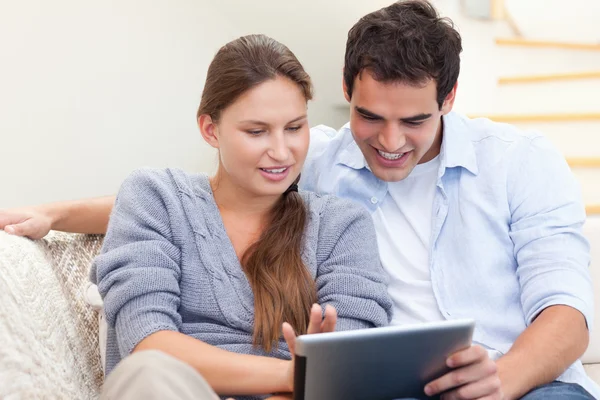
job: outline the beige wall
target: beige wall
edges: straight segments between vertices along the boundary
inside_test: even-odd
[[[310,105],[310,124],[324,123],[337,127],[346,122],[348,110],[341,92],[341,73],[347,31],[360,16],[388,4],[392,0],[307,0],[301,1],[259,0],[252,2],[237,0],[193,0],[169,1],[113,0],[101,2],[23,0],[0,3],[0,208],[114,193],[122,180],[132,169],[142,166],[172,166],[194,171],[212,171],[217,155],[199,137],[194,118],[207,66],[217,49],[226,42],[242,34],[266,33],[288,45],[297,55],[313,78],[317,97]],[[600,68],[599,55],[550,51],[535,53],[535,58],[520,50],[498,50],[493,45],[493,35],[509,31],[501,25],[463,19],[458,15],[460,0],[437,0],[438,6],[454,17],[463,35],[465,48],[456,109],[467,113],[512,112],[597,109],[598,82],[585,82],[575,85],[498,88],[495,82],[498,75],[518,72]],[[568,126],[531,126],[547,132],[567,155],[600,155],[600,136],[597,124],[575,124]],[[600,184],[594,185],[595,174],[584,178],[586,198],[600,202]]]
[[[173,166],[195,171],[211,171],[216,163],[215,153],[203,143],[197,131],[194,117],[208,64],[218,48],[229,40],[247,33],[267,33],[288,45],[299,57],[313,77],[316,87],[316,99],[310,106],[311,124],[326,123],[336,126],[345,123],[347,111],[332,105],[341,102],[341,71],[346,32],[358,17],[387,3],[382,1],[307,0],[303,2],[268,0],[249,2],[238,0],[212,1],[208,0],[166,1],[117,0],[100,2],[24,0],[0,3],[0,138],[2,145],[0,161],[0,208],[114,193],[123,179],[132,169],[142,166]]]

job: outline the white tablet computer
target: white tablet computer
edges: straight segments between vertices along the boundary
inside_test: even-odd
[[[401,398],[428,398],[424,393],[424,386],[429,382],[441,376],[449,370],[446,365],[446,358],[453,353],[470,346],[475,324],[473,320],[455,320],[440,322],[298,336],[296,344],[294,400],[389,400]]]

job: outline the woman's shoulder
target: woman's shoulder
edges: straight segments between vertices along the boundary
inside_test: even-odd
[[[370,213],[366,208],[360,204],[351,200],[342,198],[332,195],[323,195],[308,191],[299,191],[305,203],[307,210],[314,220],[318,220],[322,230],[329,228],[336,230],[357,220],[366,220],[372,223]]]
[[[121,190],[132,191],[138,194],[153,192],[162,196],[179,192],[200,194],[204,193],[209,194],[210,188],[208,176],[204,174],[192,174],[179,169],[171,168],[152,168],[144,167],[132,171],[122,184]]]

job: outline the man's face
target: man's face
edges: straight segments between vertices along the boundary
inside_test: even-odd
[[[354,138],[374,175],[384,181],[393,182],[405,179],[417,164],[424,163],[431,160],[439,154],[442,140],[442,131],[441,116],[451,111],[456,90],[456,85],[444,102],[441,111],[438,105],[436,83],[433,79],[419,86],[411,85],[400,82],[377,82],[368,70],[364,70],[355,80],[351,100],[347,95],[345,86],[344,91],[351,107],[350,122]]]

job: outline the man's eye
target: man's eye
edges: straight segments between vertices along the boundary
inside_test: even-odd
[[[360,114],[362,118],[368,121],[374,121],[379,119],[377,118],[373,117],[362,114]]]

